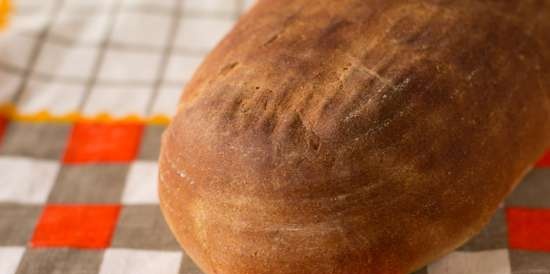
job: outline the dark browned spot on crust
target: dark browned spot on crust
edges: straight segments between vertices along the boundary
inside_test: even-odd
[[[279,38],[279,34],[275,34],[277,35],[272,36],[269,40],[264,43],[264,46],[266,46],[274,42]]]
[[[221,69],[220,74],[221,76],[225,76],[226,75],[233,70],[238,66],[239,66],[239,62],[236,62],[229,64],[225,66]]]

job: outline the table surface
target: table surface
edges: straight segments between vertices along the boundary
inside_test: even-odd
[[[0,35],[0,273],[37,274],[69,273],[90,274],[201,273],[173,239],[160,213],[156,191],[156,170],[160,135],[174,112],[181,90],[205,55],[231,27],[236,19],[251,3],[243,0],[95,0],[12,0],[10,19]],[[550,157],[541,160],[524,181],[502,205],[491,222],[482,233],[457,250],[418,272],[433,274],[550,274]]]

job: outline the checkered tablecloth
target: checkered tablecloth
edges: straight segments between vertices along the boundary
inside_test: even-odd
[[[230,28],[238,16],[252,1],[228,0],[12,0],[7,26],[0,16],[0,274],[152,274],[201,273],[178,246],[160,214],[156,189],[156,173],[160,134],[174,111],[182,88],[204,56]],[[550,274],[550,157],[543,159],[499,210],[488,227],[478,236],[463,247],[418,272],[433,274]],[[4,0],[0,0],[0,11],[6,8]]]

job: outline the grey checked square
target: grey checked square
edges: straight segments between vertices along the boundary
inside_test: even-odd
[[[39,215],[41,211],[41,207],[37,205],[24,205],[8,203],[0,203],[0,246],[25,246],[31,237]]]
[[[546,274],[550,273],[550,253],[544,253],[525,251],[514,250],[510,250],[510,261],[513,273],[516,274]]]
[[[505,249],[508,247],[506,218],[505,215],[505,209],[499,208],[489,223],[481,232],[457,250],[464,251],[481,251],[486,250]]]
[[[163,218],[158,205],[133,205],[123,207],[112,243],[112,247],[120,247],[140,249],[167,250],[175,250],[179,251],[180,247],[171,233],[166,223]]]
[[[127,164],[112,164],[108,165],[91,164],[87,165],[66,165],[62,166],[56,182],[50,194],[49,202],[56,203],[119,203],[124,188],[126,175],[129,167]]]
[[[180,268],[179,274],[203,274],[203,273],[196,265],[187,254],[186,255],[184,251],[183,255]]]
[[[529,173],[512,193],[505,203],[508,205],[513,206],[543,208],[550,208],[550,197],[548,197],[548,193],[550,193],[550,169],[543,169],[535,169]]]
[[[16,273],[17,274],[97,274],[100,266],[103,255],[103,251],[99,250],[86,250],[64,249],[27,249],[24,254]]]
[[[142,160],[148,160],[157,161],[159,156],[159,151],[162,134],[166,127],[161,125],[148,125],[145,129],[143,135],[139,153],[138,158]]]
[[[8,127],[6,136],[4,138],[0,151],[1,155],[12,155],[39,158],[40,159],[59,159],[64,151],[70,128],[70,124],[58,123],[56,124],[50,123],[17,122],[11,122]]]

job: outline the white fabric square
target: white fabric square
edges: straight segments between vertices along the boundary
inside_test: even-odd
[[[178,274],[182,256],[181,252],[148,251],[142,250],[116,249],[109,249],[105,251],[103,260],[100,269],[99,274],[120,274],[124,273],[141,274],[149,274],[153,273],[166,274]]]
[[[233,25],[233,20],[216,18],[192,18],[184,17],[180,22],[180,27],[176,38],[176,44],[178,48],[183,48],[200,51],[208,51],[214,47],[229,31]]]
[[[237,1],[235,0],[200,0],[198,1],[183,1],[183,5],[184,13],[189,12],[221,12],[232,13],[236,11],[236,7]]]
[[[142,8],[144,7],[148,8],[152,7],[157,9],[161,8],[162,9],[169,9],[175,7],[176,2],[180,1],[182,0],[158,0],[154,1],[148,0],[124,0],[123,3],[123,9],[134,8]],[[197,1],[197,0],[184,0],[187,1]],[[203,0],[199,0],[198,1],[202,1]]]
[[[99,74],[99,81],[105,80],[110,81],[142,82],[144,81],[153,82],[157,74],[157,70],[160,62],[161,56],[160,51],[158,54],[154,54],[142,52],[134,52],[113,50],[109,50],[106,54],[104,60],[103,65]]]
[[[38,58],[35,69],[39,73],[64,77],[75,77],[82,78],[85,82],[91,72],[98,54],[98,49],[82,47],[73,47],[47,42],[44,45]]]
[[[104,12],[116,1],[108,0],[95,0],[91,1],[87,0],[88,1],[78,0],[64,0],[63,11],[66,12],[84,12],[92,10],[100,12]]]
[[[31,12],[23,11],[19,8],[15,8],[11,16],[8,28],[4,31],[16,33],[19,32],[23,32],[28,35],[35,35],[39,32],[49,19],[49,15],[46,10],[36,10],[36,12]]]
[[[174,85],[164,85],[160,89],[152,110],[152,114],[155,115],[161,114],[170,117],[176,114],[177,108],[184,86]]]
[[[32,38],[11,32],[4,33],[0,33],[0,56],[2,57],[1,62],[7,64],[11,65],[19,69],[25,69],[29,60],[30,55],[33,47],[36,42],[34,38]]]
[[[93,89],[84,107],[84,114],[93,116],[98,114],[107,113],[117,117],[129,115],[136,115],[143,116],[152,92],[151,88],[138,88],[131,86],[105,86],[99,85]]]
[[[17,157],[0,157],[0,190],[0,201],[7,202],[35,203],[40,204],[45,202],[54,183],[60,165],[55,161],[48,161]]]
[[[26,10],[46,10],[51,9],[54,5],[56,0],[43,0],[39,1],[33,0],[16,0],[14,1],[13,1],[16,8],[15,10],[19,9]]]
[[[26,90],[18,103],[19,110],[24,113],[31,114],[46,110],[52,114],[61,115],[77,111],[85,91],[85,83],[84,81],[80,84],[44,81],[38,80],[31,80]]]
[[[52,12],[57,0],[43,0],[39,1],[33,0],[13,0],[13,17],[10,22],[8,30],[17,32],[22,31],[28,34],[37,35],[43,28],[51,18]]]
[[[122,198],[122,204],[157,204],[159,203],[157,191],[157,185],[158,165],[156,162],[146,161],[135,161],[130,167],[127,177],[125,187]]]
[[[113,43],[118,43],[132,46],[148,46],[157,47],[160,53],[163,49],[167,41],[168,32],[170,27],[171,20],[170,16],[164,16],[152,13],[123,12],[118,18],[113,31],[112,39]]]
[[[41,30],[44,25],[50,18],[50,16],[55,5],[55,0],[45,0],[41,1],[31,0],[12,0],[13,12],[13,19],[10,19],[9,29],[20,30],[24,30],[30,33],[35,33]]]
[[[499,250],[495,250],[475,252],[454,252],[434,263],[428,266],[428,274],[475,274],[477,273],[482,274],[511,274],[511,268],[509,260],[508,250],[504,249]]]
[[[20,77],[14,74],[6,72],[0,69],[0,104],[8,103],[11,102],[11,101],[13,97],[16,92],[21,80]]]
[[[204,57],[200,56],[182,56],[176,55],[171,57],[168,63],[165,74],[165,80],[170,82],[185,81],[189,81],[199,66],[202,62]]]
[[[100,42],[104,39],[106,34],[109,21],[109,14],[105,12],[93,14],[85,14],[67,11],[60,14],[53,24],[50,33],[50,39],[55,39],[55,37],[59,37],[65,40],[86,43],[95,43],[98,47]]]
[[[25,250],[25,247],[0,247],[0,273],[7,274],[14,274],[16,271],[23,255]]]

